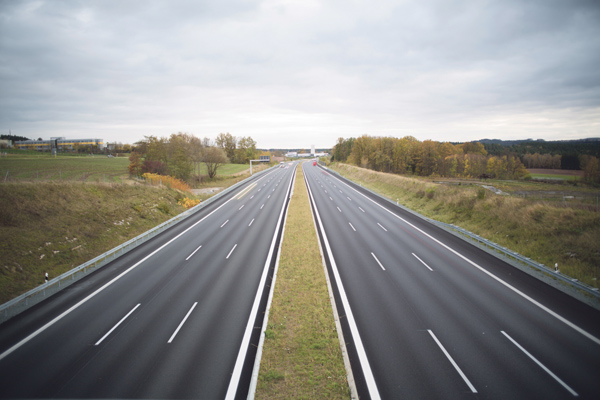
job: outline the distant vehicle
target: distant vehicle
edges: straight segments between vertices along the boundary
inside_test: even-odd
[[[317,161],[313,161],[313,166],[316,166],[317,165]]]

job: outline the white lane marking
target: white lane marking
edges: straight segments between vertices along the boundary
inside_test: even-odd
[[[422,234],[470,264],[479,270],[533,304],[589,339],[599,345],[600,345],[600,339],[594,336],[570,321],[553,311],[536,300],[532,298],[485,269],[465,256],[450,247],[422,230],[375,201],[352,187],[341,181],[340,181],[353,190],[378,206],[391,214]]]
[[[330,197],[329,196],[330,200],[334,200],[332,199],[334,198]]]
[[[266,186],[266,182],[264,185],[263,183],[263,187]]]
[[[251,222],[250,222],[248,226],[251,226],[255,219],[253,218]]]
[[[383,230],[387,232],[387,229],[384,227],[379,223],[376,224],[379,225]]]
[[[201,245],[193,251],[185,260],[187,261],[203,246]]]
[[[343,193],[342,190],[340,190],[338,189],[340,193]]]
[[[270,194],[268,197],[268,200],[271,196]]]
[[[275,190],[276,189],[271,190],[274,192]]]
[[[432,337],[454,367],[473,393],[478,393],[474,386],[471,383],[466,376],[447,351],[431,330],[428,330],[428,331]]]
[[[229,221],[229,219],[225,221],[221,226],[221,228],[226,225]]]
[[[227,400],[234,400],[239,384],[242,369],[249,345],[251,335],[254,330],[254,324],[262,296],[268,273],[272,258],[275,254],[274,249],[276,241],[281,225],[281,223],[285,209],[286,199],[288,199],[295,180],[296,169],[294,169],[282,206],[267,258],[265,264],[256,295],[254,300],[241,344],[228,387],[225,398]]]
[[[347,196],[347,198],[350,202],[351,201],[353,200],[351,198]]]
[[[236,243],[230,251],[226,258],[227,260],[233,252],[237,246],[237,245]]]
[[[342,211],[339,207],[335,207],[337,208],[339,212],[343,212]]]
[[[259,192],[261,191],[261,188],[260,188],[256,191]]]
[[[107,337],[123,322],[142,304],[138,304],[131,310],[130,310],[128,314],[127,314],[114,326],[99,340],[95,343],[95,346],[97,346],[104,341],[106,337]]]
[[[264,206],[264,204],[262,204],[260,208],[262,210]]]
[[[8,349],[0,355],[0,360],[6,357],[19,348],[75,310],[108,287],[163,249],[195,227],[203,221],[240,195],[245,189],[244,189],[234,195],[228,200],[211,212],[176,236],[142,259],[83,299],[53,319],[23,339]],[[258,179],[263,179],[266,175]]]
[[[326,192],[328,194],[327,190],[325,190],[325,194]]]
[[[198,303],[199,302],[195,302],[191,308],[181,322],[170,338],[167,343],[171,343],[174,339],[177,334],[188,318],[191,313],[197,305]]]
[[[251,199],[255,196],[253,195],[249,198]]]
[[[574,396],[578,396],[578,394],[557,376],[546,367],[531,354],[504,331],[500,332],[506,337],[516,346],[532,360],[547,373],[559,383],[566,389]]]
[[[356,232],[356,230],[353,225],[349,222],[350,227]]]
[[[244,206],[243,204],[238,210],[241,210]]]
[[[384,267],[372,251],[371,254],[378,264],[382,269],[383,270],[385,271],[385,268]]]
[[[334,258],[316,204],[308,180],[304,180],[310,195],[311,201],[314,206],[314,211],[317,218],[327,252],[331,265],[332,270],[346,316],[359,359],[360,364],[366,383],[369,394],[371,399],[376,400],[381,398],[364,348],[353,313],[351,308]]]
[[[431,271],[433,271],[433,269],[431,268],[423,261],[414,253],[411,254]]]
[[[359,206],[358,208],[364,213],[365,213],[365,210],[363,209]]]

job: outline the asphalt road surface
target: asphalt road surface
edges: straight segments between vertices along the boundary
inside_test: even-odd
[[[0,398],[205,398],[209,399],[246,398],[267,297],[270,275],[290,193],[294,167],[274,169],[248,183],[237,191],[208,206],[193,216],[57,294],[0,326]]]
[[[359,186],[341,180],[319,167],[304,163],[303,168],[333,288],[357,388],[361,398],[458,399],[462,398],[531,399],[600,398],[600,312],[527,275],[454,236],[370,194]]]

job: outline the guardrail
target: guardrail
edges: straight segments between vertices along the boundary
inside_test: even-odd
[[[363,189],[369,192],[375,196],[418,217],[431,223],[458,237],[465,237],[474,242],[477,247],[498,258],[527,273],[552,285],[562,291],[590,305],[595,308],[600,309],[600,290],[590,286],[578,280],[546,266],[487,239],[484,238],[458,226],[441,222],[424,216],[394,201],[359,184],[358,185]],[[340,173],[323,166],[329,172],[338,176],[343,177]],[[536,271],[536,274],[532,273],[532,269]],[[558,286],[554,283],[562,283]],[[575,290],[565,290],[569,288]]]
[[[220,192],[203,202],[185,211],[171,219],[132,239],[112,249],[29,291],[1,305],[0,306],[0,323],[1,323],[22,312],[50,296],[76,282],[87,275],[137,247],[197,212],[218,199],[234,191],[248,181],[264,174],[272,168],[269,168],[239,182]]]

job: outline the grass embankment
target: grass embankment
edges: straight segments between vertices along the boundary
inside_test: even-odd
[[[0,184],[0,304],[5,302],[43,283],[45,271],[53,278],[144,232],[182,212],[185,208],[177,204],[178,198],[194,196],[163,187],[154,187],[145,185],[87,184],[63,182]]]
[[[436,220],[457,225],[548,266],[558,263],[561,272],[595,287],[600,287],[597,280],[600,275],[600,213],[587,209],[578,209],[566,207],[559,203],[534,202],[516,197],[497,195],[476,185],[447,185],[437,184],[427,180],[377,172],[353,166],[335,163],[329,167],[356,182],[393,200],[399,199],[400,204]],[[486,184],[502,187],[489,180]]]
[[[282,250],[265,339],[256,396],[257,399],[288,399],[293,398],[316,399],[348,399],[350,395],[345,370],[317,240],[301,168],[299,166],[298,173],[288,214],[283,242]]]

